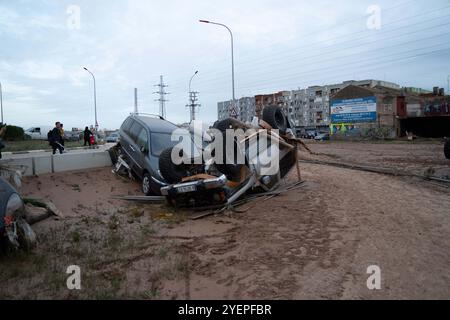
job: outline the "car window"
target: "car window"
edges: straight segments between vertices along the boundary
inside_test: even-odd
[[[129,132],[131,126],[133,122],[134,121],[130,118],[127,118],[122,125],[121,129],[126,133],[129,134],[130,130]]]
[[[171,138],[171,133],[164,133],[152,132],[151,135],[151,153],[155,156],[159,156],[164,149],[177,145],[180,141],[172,141]],[[189,137],[188,135],[187,139],[191,139],[190,135]],[[181,142],[181,137],[180,140]]]
[[[130,132],[129,134],[131,138],[135,141],[137,140],[137,138],[143,129],[143,126],[137,122],[135,121],[131,127]]]
[[[139,147],[140,148],[144,147],[148,149],[148,136],[146,130],[141,130],[139,136],[138,134],[137,140],[136,142]]]

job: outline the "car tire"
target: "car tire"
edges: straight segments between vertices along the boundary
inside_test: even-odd
[[[279,129],[280,133],[285,134],[287,129],[287,120],[282,110],[277,106],[268,106],[263,109],[263,114],[262,119],[266,122],[274,129]]]
[[[223,153],[224,157],[227,153],[226,146],[227,145],[226,140],[226,129],[236,129],[240,128],[244,129],[241,122],[237,120],[232,118],[228,118],[221,121],[219,121],[214,124],[214,128],[220,131],[222,135],[223,149]],[[243,164],[237,164],[233,163],[229,164],[225,163],[220,164],[216,163],[215,165],[218,171],[227,176],[228,179],[234,181],[239,179],[241,172]],[[238,160],[236,155],[237,149],[236,143],[234,143],[234,154],[235,156],[233,160],[234,162]],[[227,162],[223,158],[221,162]]]
[[[21,218],[17,220],[17,229],[20,246],[24,250],[28,251],[32,249],[36,246],[37,240],[36,234],[35,233],[31,227],[24,219]]]
[[[174,164],[171,157],[172,151],[174,148],[173,146],[162,151],[159,158],[159,169],[162,176],[168,183],[172,184],[176,183],[181,182],[183,178],[189,175],[183,164],[178,165]]]
[[[447,140],[444,145],[444,154],[446,158],[446,159],[450,159],[450,139],[447,139]]]

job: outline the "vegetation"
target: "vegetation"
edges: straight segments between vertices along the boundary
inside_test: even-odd
[[[4,139],[5,140],[10,141],[14,141],[23,140],[24,138],[24,132],[23,128],[16,126],[11,125],[7,125],[6,128]]]

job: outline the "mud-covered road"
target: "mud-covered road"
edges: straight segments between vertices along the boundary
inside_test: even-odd
[[[33,254],[0,261],[2,265],[0,278],[9,277],[0,291],[0,296],[8,298],[97,298],[196,299],[378,299],[434,298],[449,299],[450,292],[450,188],[413,178],[398,177],[313,164],[301,164],[302,176],[306,183],[304,187],[264,201],[260,199],[240,208],[247,211],[193,220],[162,205],[136,205],[109,199],[110,194],[136,193],[138,185],[113,176],[108,168],[81,173],[68,173],[27,179],[23,191],[27,196],[40,197],[60,195],[54,202],[68,215],[65,219],[43,221],[34,227],[42,241]],[[352,161],[377,165],[370,154],[380,152],[385,161],[401,166],[399,149],[408,148],[406,165],[414,162],[414,171],[425,165],[443,169],[449,165],[440,155],[441,144],[426,145],[366,144],[366,156],[356,150],[364,148],[364,144],[340,143],[310,144],[315,151],[331,154],[335,162],[356,155]],[[65,287],[65,269],[66,264],[79,264],[87,275],[81,292],[69,292]],[[367,267],[377,265],[381,272],[381,290],[369,290]],[[55,238],[62,245],[51,245]],[[292,172],[289,179],[294,180],[296,176]],[[46,272],[61,273],[52,276]]]

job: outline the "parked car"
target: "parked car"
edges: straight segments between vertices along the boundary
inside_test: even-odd
[[[21,197],[11,184],[8,183],[4,178],[0,177],[0,249],[8,248],[17,249],[21,247],[29,250],[36,242],[36,236],[30,226],[25,219],[25,208],[24,203]]]
[[[64,134],[64,139],[67,141],[80,141],[80,136],[79,132],[69,131],[65,131]]]
[[[118,143],[116,142],[118,142],[120,137],[119,132],[113,132],[105,138],[106,142]]]
[[[24,134],[34,140],[47,140],[47,135],[49,131],[53,129],[53,127],[47,126],[35,126],[37,127],[32,127],[26,130],[25,130]]]
[[[167,185],[167,183],[160,173],[159,158],[163,150],[178,143],[171,140],[171,136],[174,130],[179,129],[176,125],[158,116],[131,114],[123,123],[119,131],[120,142],[119,143],[121,152],[134,175],[142,181],[142,190],[145,195],[160,194],[160,187]]]
[[[318,134],[319,133],[315,130],[306,130],[305,133],[304,138],[309,139],[315,139],[315,138]]]
[[[316,138],[313,138],[317,141],[323,141],[330,140],[330,136],[329,133],[321,133],[314,137]]]

